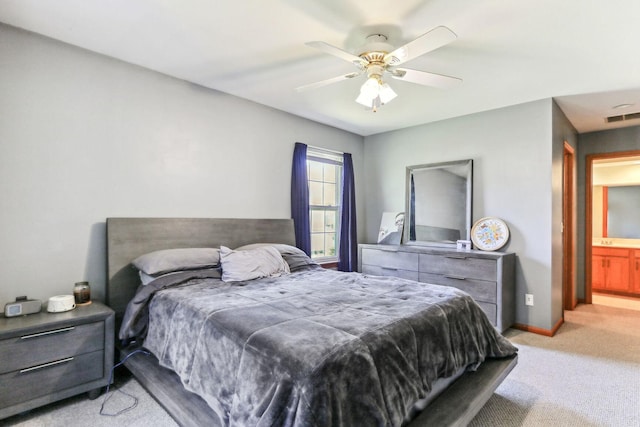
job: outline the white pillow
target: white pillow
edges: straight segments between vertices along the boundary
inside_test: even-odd
[[[227,247],[221,245],[220,250],[220,258],[222,269],[222,280],[226,282],[241,281],[251,280],[264,277],[277,277],[290,272],[289,266],[284,260],[277,249],[271,246],[266,246],[248,250],[238,250],[234,251]]]

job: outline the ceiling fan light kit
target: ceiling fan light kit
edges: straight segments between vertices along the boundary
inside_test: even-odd
[[[356,102],[376,112],[378,108],[394,99],[397,95],[393,90],[383,79],[383,75],[387,73],[396,80],[404,80],[411,83],[442,88],[448,88],[461,83],[461,79],[454,77],[416,70],[396,68],[396,66],[443,46],[455,40],[457,36],[448,28],[440,26],[426,33],[414,40],[394,50],[392,45],[387,42],[388,38],[382,34],[373,34],[367,37],[367,42],[359,55],[355,55],[321,41],[308,42],[307,45],[352,63],[359,69],[358,71],[296,88],[299,92],[320,87],[337,82],[353,78],[366,73],[367,79],[361,87]]]
[[[356,102],[368,108],[371,108],[374,113],[380,106],[388,103],[396,97],[397,95],[387,83],[383,83],[379,77],[380,76],[371,76],[367,80],[361,87],[359,96],[357,97]]]

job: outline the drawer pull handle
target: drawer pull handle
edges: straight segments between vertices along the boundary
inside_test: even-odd
[[[72,330],[76,328],[74,327],[66,327],[68,328],[63,328],[55,330],[49,331],[28,335],[22,336],[21,339],[27,339],[34,338],[42,336],[50,335],[60,333],[67,332]]]
[[[446,278],[458,280],[466,280],[466,277],[461,276],[445,275]]]
[[[72,357],[68,357],[70,358],[67,358],[56,361],[43,364],[28,368],[22,369],[21,368],[20,373],[26,373],[32,371],[38,370],[44,368],[61,364],[69,362],[75,359]]]
[[[449,255],[445,255],[445,258],[453,259],[457,259],[464,260],[468,258],[464,256]]]
[[[398,270],[397,268],[387,267],[380,267],[384,270],[396,271]]]

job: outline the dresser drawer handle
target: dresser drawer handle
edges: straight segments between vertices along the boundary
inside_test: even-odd
[[[75,329],[75,327],[66,327],[68,328],[63,328],[55,330],[47,331],[39,333],[28,335],[22,336],[21,339],[27,339],[39,337],[54,334],[66,332],[70,331]]]
[[[38,370],[44,368],[61,364],[69,362],[75,359],[72,357],[68,357],[70,358],[67,358],[56,361],[43,364],[28,368],[22,369],[21,368],[20,373],[26,373],[32,371]]]
[[[453,279],[458,280],[466,280],[466,277],[461,276],[445,275],[445,278]]]
[[[464,256],[449,255],[445,255],[445,258],[456,259],[464,260],[468,258]]]
[[[395,271],[399,270],[397,268],[387,267],[381,266],[381,269],[386,270]]]

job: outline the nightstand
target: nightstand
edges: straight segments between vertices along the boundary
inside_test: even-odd
[[[68,312],[54,313],[42,312],[25,316],[9,318],[0,317],[0,419],[40,406],[88,391],[90,398],[98,397],[102,387],[107,385],[114,355],[114,312],[108,307],[96,301],[89,305],[78,307]]]

